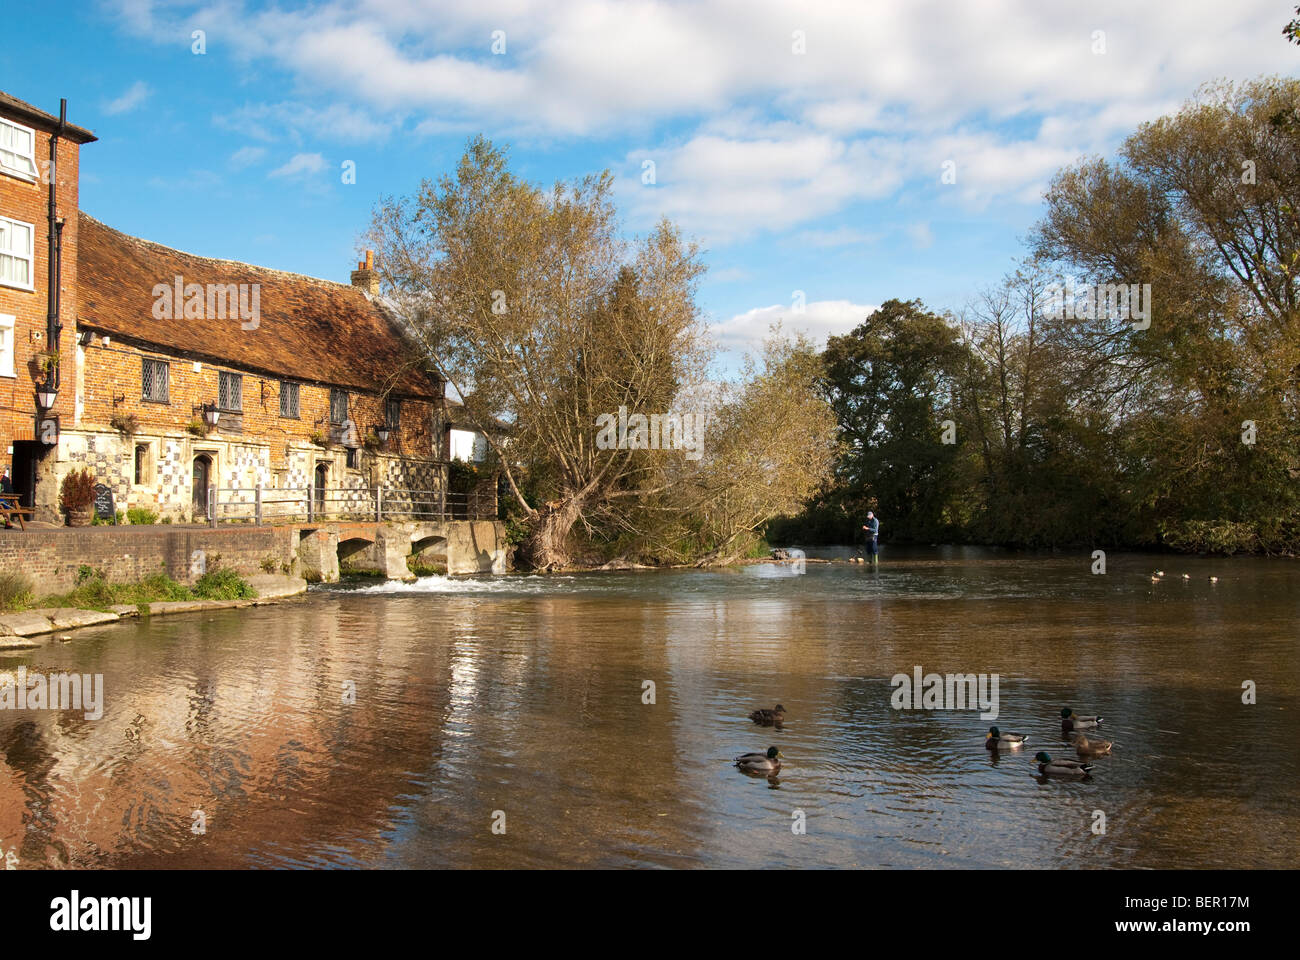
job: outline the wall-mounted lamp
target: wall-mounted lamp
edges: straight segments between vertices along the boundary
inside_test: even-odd
[[[215,429],[220,419],[220,411],[215,403],[208,403],[203,405],[203,418],[209,428]]]
[[[78,342],[81,347],[87,347],[92,344],[94,337],[93,331],[88,330],[79,331],[78,338]]]
[[[37,391],[37,401],[40,408],[45,411],[49,410],[56,404],[58,393],[57,388],[47,384],[40,387]]]
[[[376,427],[376,434],[381,444],[386,444],[389,438],[390,432],[386,425],[380,425]]]

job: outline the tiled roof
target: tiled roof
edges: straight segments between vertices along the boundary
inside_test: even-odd
[[[58,126],[58,117],[50,114],[22,100],[0,91],[0,114],[48,131],[52,130]],[[63,136],[80,144],[92,142],[98,140],[91,131],[68,122],[63,129]]]
[[[355,287],[231,261],[203,258],[126,235],[81,212],[78,221],[78,326],[167,350],[268,375],[380,393],[390,389],[394,395],[437,399],[442,391],[384,310]],[[260,316],[256,329],[244,330],[238,315],[221,319],[158,319],[154,316],[155,284],[173,285],[178,275],[187,284],[258,284]]]

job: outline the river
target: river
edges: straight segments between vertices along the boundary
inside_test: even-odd
[[[1293,867],[1297,859],[1299,565],[1283,561],[1114,555],[1100,576],[1088,556],[939,548],[890,551],[878,569],[848,564],[760,564],[715,571],[655,571],[425,580],[316,588],[300,600],[241,610],[137,620],[81,631],[34,650],[0,653],[0,672],[103,674],[103,718],[46,710],[0,710],[0,856],[14,866],[135,867]],[[998,727],[1030,736],[1030,751],[990,756],[978,709],[895,710],[891,677],[923,672],[998,674]],[[1059,733],[1062,706],[1106,717],[1099,733],[1115,743],[1086,782],[1040,781],[1031,754],[1072,755]],[[749,777],[732,767],[731,757],[772,745],[786,758],[777,779]],[[746,715],[780,700],[788,712],[783,729],[759,728]],[[1243,703],[1243,682],[1254,681],[1257,703]]]

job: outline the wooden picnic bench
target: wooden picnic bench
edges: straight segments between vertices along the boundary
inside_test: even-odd
[[[5,494],[0,496],[0,514],[4,519],[5,526],[12,526],[12,519],[16,517],[23,532],[25,532],[25,518],[34,518],[34,511],[21,505],[19,498],[16,494]]]

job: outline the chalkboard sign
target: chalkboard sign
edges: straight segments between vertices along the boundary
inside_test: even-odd
[[[98,482],[94,487],[94,510],[97,517],[102,520],[114,521],[116,515],[112,488]]]

